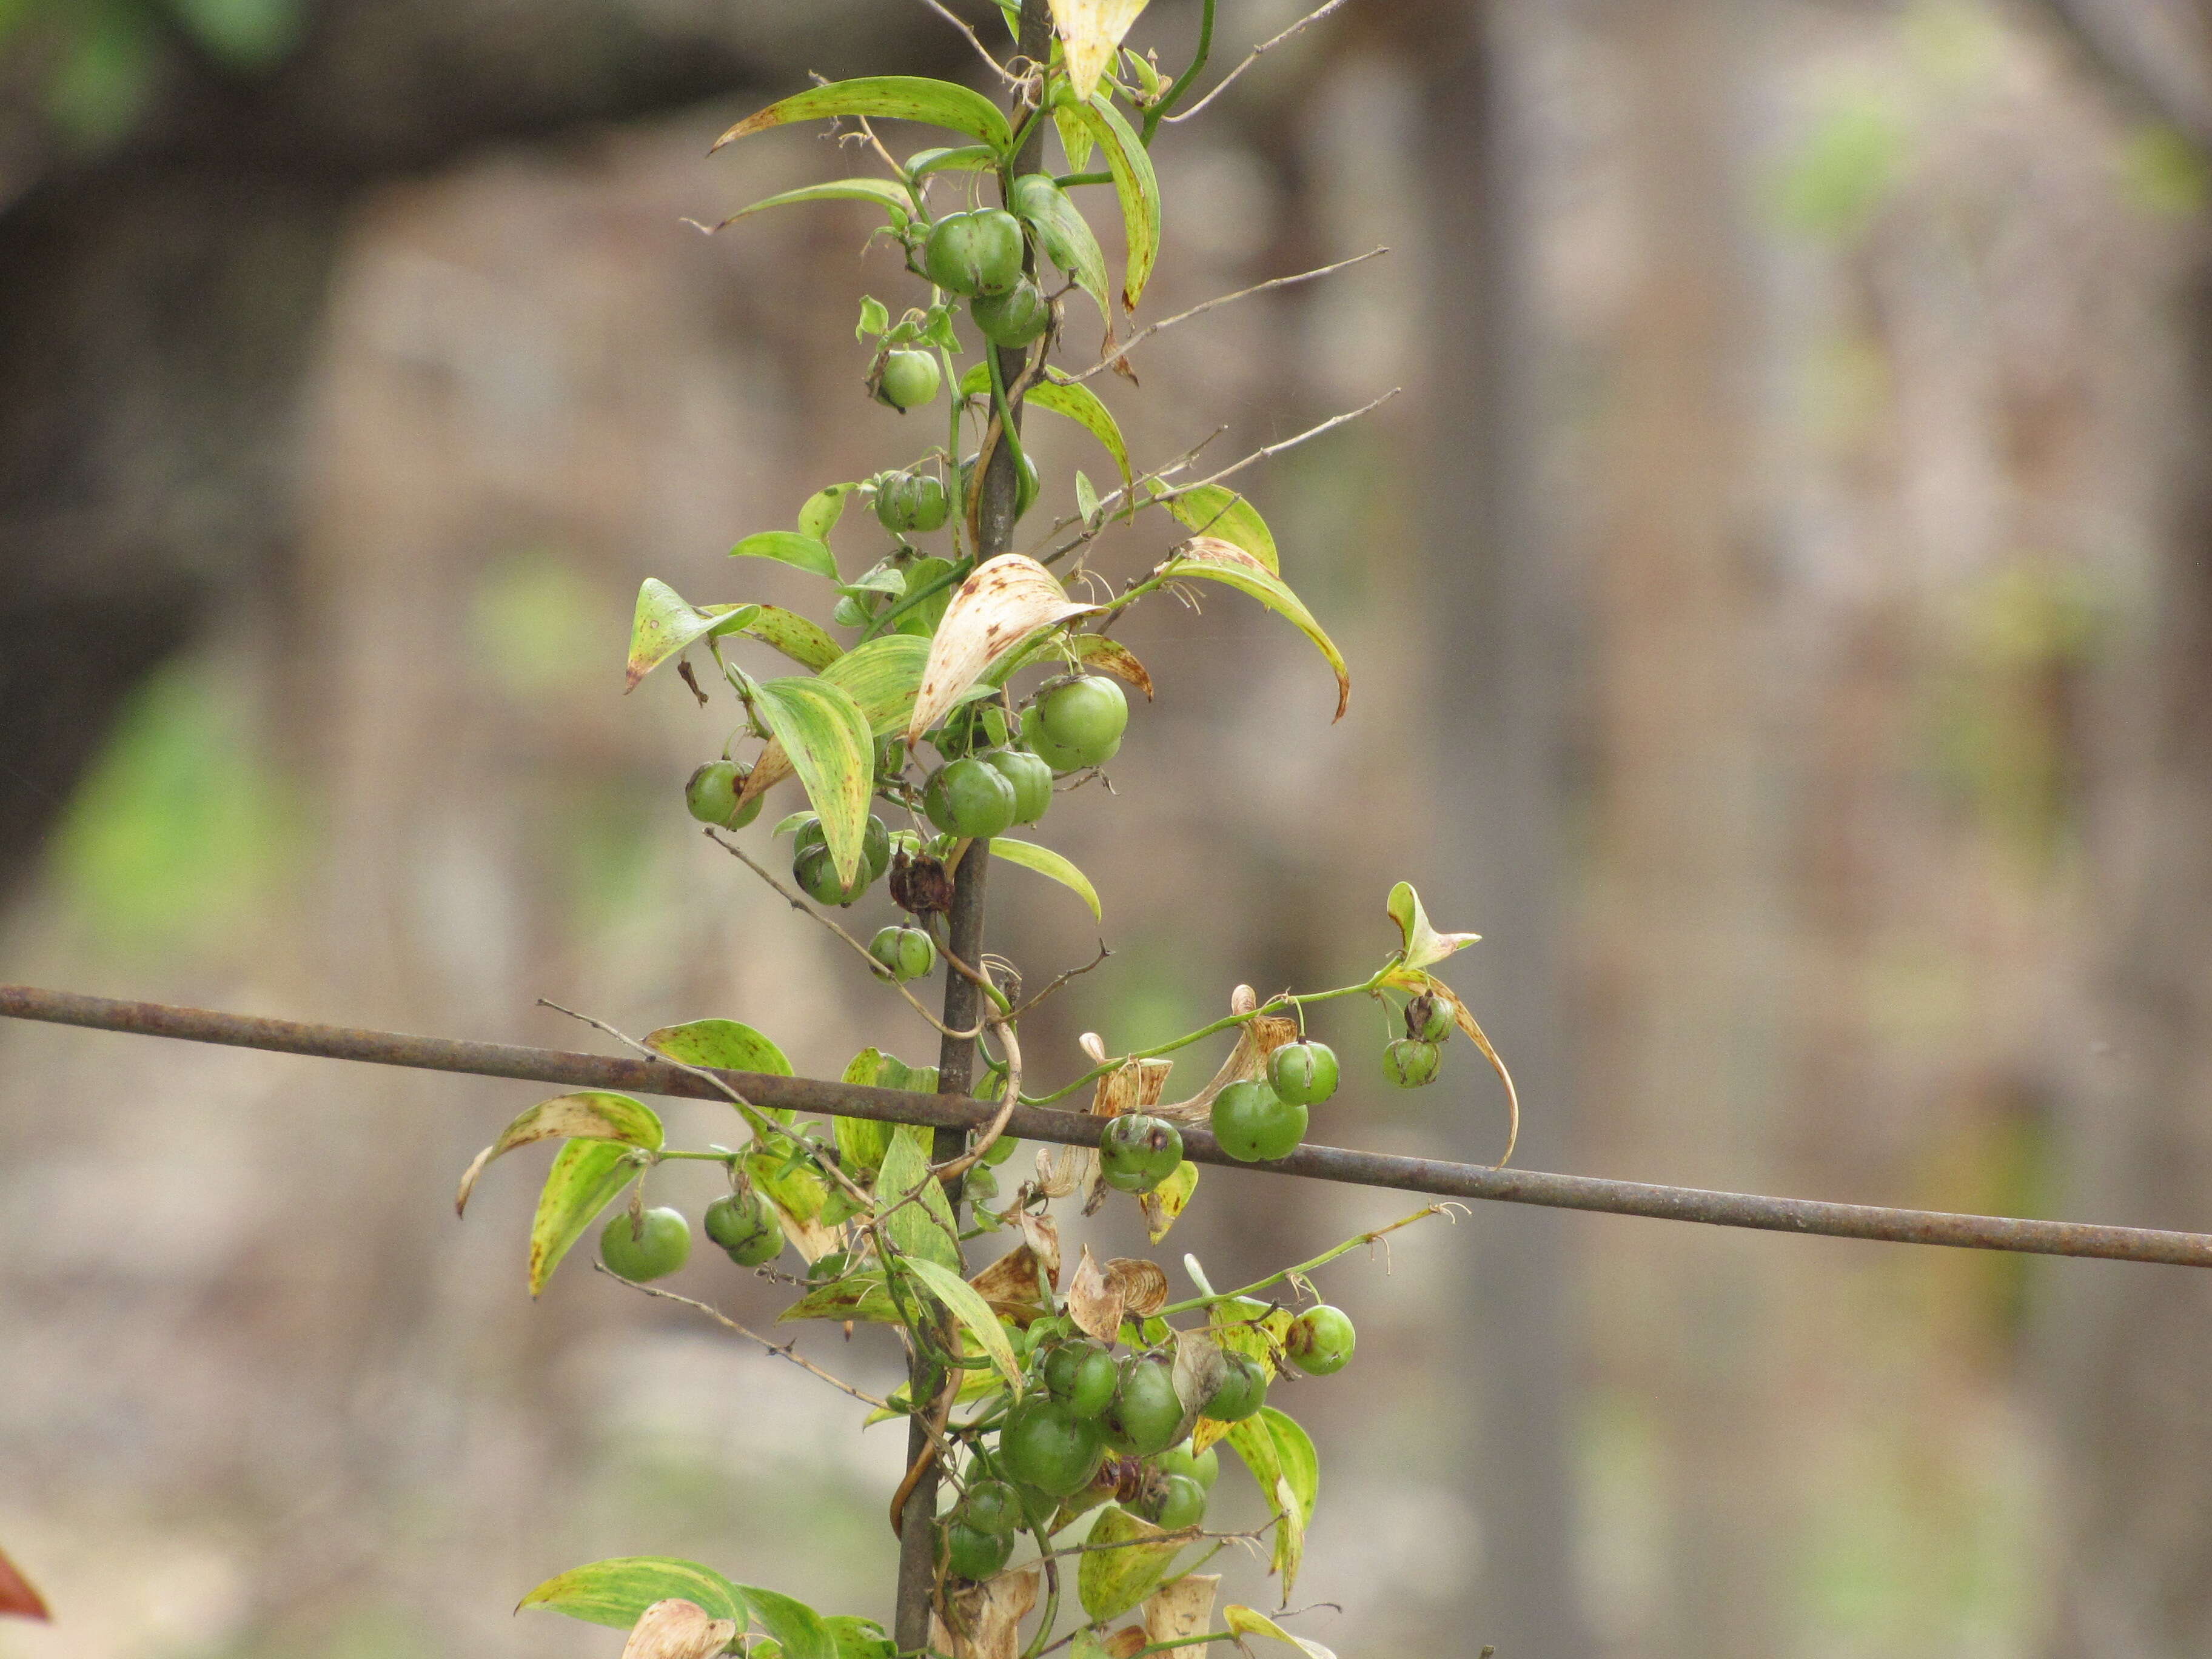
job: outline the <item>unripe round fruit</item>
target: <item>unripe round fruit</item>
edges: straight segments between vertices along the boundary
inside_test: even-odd
[[[1036,823],[1050,807],[1053,793],[1053,768],[1040,756],[1022,750],[1001,748],[979,757],[1014,787],[1017,805],[1012,823],[1024,825]]]
[[[739,811],[737,797],[749,770],[727,759],[708,763],[696,769],[686,785],[686,806],[691,816],[703,823],[731,829],[744,828],[758,817],[765,801],[765,795],[757,795]]]
[[[1182,1161],[1182,1135],[1171,1123],[1144,1114],[1130,1113],[1111,1118],[1102,1131],[1099,1148],[1102,1176],[1106,1184],[1120,1191],[1135,1194],[1150,1193],[1175,1171]]]
[[[1017,520],[1024,515],[1034,503],[1041,489],[1041,478],[1034,461],[1025,451],[1022,453],[1018,477],[1015,516]],[[963,502],[968,499],[973,484],[975,456],[969,456],[960,464],[958,475]]]
[[[889,829],[880,817],[871,814],[864,827],[862,854],[864,868],[869,883],[881,877],[888,867],[891,849]],[[819,817],[810,817],[795,830],[793,846],[794,861],[811,849],[826,849],[826,834]]]
[[[793,880],[815,901],[824,905],[849,906],[864,894],[873,879],[865,858],[850,886],[839,882],[830,854],[825,845],[804,849],[793,862]]]
[[[937,952],[933,941],[926,932],[915,927],[894,926],[884,927],[875,936],[869,947],[870,955],[892,980],[901,982],[927,975],[936,964]]]
[[[941,369],[936,358],[927,351],[911,349],[895,349],[886,354],[878,385],[880,400],[904,412],[935,398],[941,383]]]
[[[1140,1457],[1166,1449],[1178,1440],[1184,1407],[1175,1392],[1170,1367],[1156,1360],[1138,1357],[1124,1364],[1117,1389],[1100,1419],[1110,1444]]]
[[[1011,214],[999,208],[947,215],[933,227],[925,246],[922,264],[932,282],[953,293],[969,298],[1005,293],[1022,278],[1024,240],[1020,222]]]
[[[1030,1399],[1012,1411],[1000,1433],[1000,1456],[1006,1470],[1015,1480],[1054,1497],[1066,1497],[1087,1486],[1103,1458],[1104,1447],[1097,1425],[1078,1415],[1063,1401]]]
[[[991,1534],[955,1520],[945,1528],[947,1568],[954,1577],[973,1580],[989,1579],[1004,1567],[1013,1548],[1012,1534]]]
[[[884,528],[896,534],[932,532],[942,527],[949,515],[949,503],[942,481],[932,474],[901,471],[881,474],[876,481],[875,514]]]
[[[1309,1116],[1305,1105],[1283,1100],[1267,1085],[1255,1080],[1231,1084],[1215,1098],[1210,1115],[1213,1132],[1224,1152],[1241,1161],[1254,1162],[1281,1158],[1297,1147],[1304,1134]]]
[[[1439,1044],[1449,1037],[1457,1022],[1449,1006],[1441,1000],[1424,993],[1412,999],[1405,1011],[1408,1037]]]
[[[1436,1080],[1440,1066],[1440,1048],[1436,1042],[1407,1037],[1393,1042],[1385,1051],[1383,1068],[1386,1079],[1396,1086],[1407,1088],[1422,1087]]]
[[[764,1265],[780,1255],[786,1242],[780,1218],[764,1196],[755,1191],[719,1198],[708,1205],[702,1218],[703,1230],[712,1243],[723,1249],[736,1264],[750,1268]]]
[[[1034,342],[1044,333],[1051,322],[1051,307],[1034,282],[1024,276],[1003,293],[973,301],[969,313],[979,331],[994,345],[1018,349]]]
[[[1218,1455],[1212,1446],[1201,1454],[1192,1454],[1187,1443],[1158,1454],[1155,1459],[1156,1465],[1164,1474],[1187,1476],[1197,1481],[1204,1490],[1211,1491],[1218,1475]]]
[[[626,1208],[616,1215],[602,1229],[599,1241],[601,1258],[610,1269],[628,1280],[644,1281],[663,1277],[679,1269],[689,1257],[690,1230],[684,1216],[674,1208],[647,1208],[643,1213],[642,1237],[634,1235],[631,1216]]]
[[[1225,1369],[1221,1379],[1202,1408],[1202,1415],[1217,1421],[1232,1423],[1251,1416],[1264,1403],[1268,1382],[1265,1368],[1252,1356],[1231,1350],[1224,1353]]]
[[[1268,1084],[1281,1098],[1304,1106],[1319,1103],[1332,1097],[1338,1085],[1340,1072],[1338,1059],[1328,1045],[1317,1042],[1304,1041],[1279,1046],[1269,1056]]]
[[[1333,1305],[1321,1304],[1303,1312],[1293,1323],[1284,1342],[1289,1358],[1302,1370],[1315,1376],[1330,1375],[1342,1369],[1352,1358],[1356,1344],[1356,1332],[1348,1316]]]
[[[957,1512],[963,1523],[981,1532],[995,1535],[1010,1534],[1020,1526],[1023,1518],[1021,1501],[1016,1488],[1004,1480],[987,1479],[970,1485]]]
[[[1207,1502],[1206,1490],[1195,1480],[1181,1474],[1170,1474],[1163,1484],[1163,1489],[1148,1506],[1151,1511],[1149,1518],[1164,1529],[1173,1531],[1198,1525],[1204,1517]]]
[[[1077,756],[1080,765],[1097,765],[1116,750],[1129,716],[1126,697],[1116,681],[1100,676],[1087,676],[1064,682],[1044,691],[1035,702],[1038,727],[1057,750]]]
[[[1047,1353],[1042,1368],[1043,1379],[1052,1397],[1063,1401],[1076,1416],[1086,1419],[1097,1418],[1113,1398],[1120,1380],[1120,1372],[1106,1349],[1089,1342],[1071,1342],[1056,1346]]]
[[[964,837],[988,838],[1001,834],[1013,823],[1018,800],[1012,782],[980,759],[969,756],[946,763],[933,775],[924,789],[924,809],[932,823],[941,831]]]
[[[1044,732],[1039,721],[1037,709],[1033,706],[1024,712],[1021,726],[1021,739],[1025,747],[1042,759],[1054,772],[1064,774],[1085,769],[1088,764],[1076,753],[1054,744]]]

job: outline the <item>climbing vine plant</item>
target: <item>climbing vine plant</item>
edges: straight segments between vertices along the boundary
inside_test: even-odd
[[[533,1296],[592,1228],[603,1271],[647,1292],[689,1259],[692,1222],[646,1196],[657,1164],[711,1159],[729,1178],[698,1227],[735,1267],[794,1285],[783,1321],[889,1327],[907,1358],[906,1386],[878,1401],[779,1344],[770,1346],[908,1431],[908,1469],[890,1502],[902,1559],[894,1627],[820,1611],[697,1562],[639,1556],[581,1565],[530,1590],[523,1604],[629,1631],[625,1658],[980,1659],[1101,1659],[1261,1638],[1328,1658],[1286,1613],[1216,1602],[1215,1555],[1241,1540],[1261,1550],[1287,1599],[1321,1492],[1317,1449],[1273,1394],[1286,1373],[1328,1376],[1353,1358],[1352,1321],[1321,1298],[1310,1275],[1355,1247],[1439,1211],[1435,1206],[1251,1284],[1218,1292],[1190,1256],[1181,1299],[1159,1262],[1069,1251],[1055,1210],[1131,1201],[1158,1247],[1200,1185],[1186,1132],[1255,1164],[1292,1152],[1339,1084],[1337,1055],[1304,1031],[1307,1010],[1333,998],[1374,998],[1403,1019],[1380,1065],[1394,1085],[1428,1085],[1455,1030],[1498,1064],[1471,1013],[1431,969],[1474,936],[1437,932],[1404,883],[1387,897],[1395,945],[1358,984],[1261,998],[1239,987],[1228,1013],[1155,1048],[1115,1054],[1093,1035],[1074,1078],[1035,1087],[1019,1042],[1022,1018],[1069,975],[1024,998],[1018,970],[981,950],[985,872],[995,862],[1061,883],[1100,914],[1092,884],[1031,828],[1112,763],[1149,672],[1113,631],[1133,605],[1210,583],[1256,599],[1307,637],[1334,677],[1340,717],[1351,682],[1340,651],[1285,578],[1274,535],[1228,478],[1282,444],[1196,479],[1192,457],[1140,472],[1091,380],[1127,368],[1127,326],[1162,252],[1163,202],[1147,149],[1204,68],[1213,27],[1208,0],[1194,61],[1173,78],[1122,42],[1144,0],[1000,0],[1012,45],[1000,55],[971,35],[1002,99],[949,82],[891,74],[815,86],[738,123],[715,148],[787,123],[834,122],[878,172],[775,195],[732,216],[826,199],[873,203],[913,283],[895,300],[862,302],[865,396],[919,418],[921,452],[866,480],[829,483],[805,498],[793,525],[746,535],[732,554],[790,564],[823,583],[824,618],[748,600],[696,605],[653,579],[640,592],[627,669],[629,685],[672,662],[700,703],[734,699],[735,733],[685,786],[687,809],[726,850],[851,945],[855,969],[895,984],[939,1040],[933,1067],[870,1046],[847,1066],[846,1083],[980,1097],[999,1109],[973,1133],[756,1107],[721,1073],[791,1073],[772,1040],[735,1018],[703,1018],[650,1032],[636,1046],[691,1068],[726,1095],[745,1137],[738,1147],[675,1148],[643,1102],[604,1091],[562,1095],[517,1116],[465,1172],[460,1206],[491,1161],[526,1143],[562,1139],[529,1232],[528,1285]],[[1114,469],[1109,489],[1073,473],[1074,513],[1044,525],[1029,518],[1041,482],[1021,434],[1031,410],[1084,428]],[[1086,1091],[1096,1141],[1021,1152],[1005,1128],[1016,1104],[1051,1105]],[[1155,566],[1118,580],[1091,562],[1103,532],[1164,515],[1185,533]],[[1257,1486],[1271,1517],[1255,1533],[1208,1529],[1223,1446]],[[1202,1089],[1170,1103],[1170,1054],[1216,1036],[1231,1048]],[[882,883],[903,919],[862,940],[837,921]],[[1051,361],[1087,308],[1103,327],[1101,357],[1071,373]],[[1077,192],[1093,187],[1120,222],[1118,284]],[[957,141],[895,154],[877,123],[939,128]],[[790,781],[806,806],[761,828],[769,793]],[[943,974],[941,1009],[915,993]]]

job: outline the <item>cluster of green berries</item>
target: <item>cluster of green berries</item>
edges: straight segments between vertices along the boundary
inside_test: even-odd
[[[1326,1101],[1334,1093],[1340,1077],[1336,1055],[1328,1045],[1313,1040],[1282,1044],[1270,1054],[1266,1077],[1232,1083],[1223,1089],[1213,1101],[1210,1121],[1218,1143],[1229,1156],[1248,1163],[1284,1158],[1301,1143],[1308,1127],[1310,1106]]]
[[[1434,1081],[1440,1069],[1441,1046],[1449,1036],[1456,1024],[1451,1008],[1428,994],[1415,996],[1406,1009],[1407,1036],[1388,1045],[1383,1063],[1385,1079],[1396,1086],[1409,1088],[1423,1086]]]
[[[1032,343],[1052,326],[1053,307],[1027,270],[1027,242],[1020,221],[1005,210],[989,208],[949,214],[929,227],[918,251],[921,269],[940,289],[970,301],[969,314],[976,328],[995,346],[1017,349]],[[939,361],[927,350],[902,346],[886,351],[878,373],[877,396],[902,413],[933,401],[942,384]],[[1052,185],[1042,176],[1017,181],[1017,190]]]
[[[611,1270],[632,1281],[645,1282],[678,1272],[690,1258],[692,1230],[682,1212],[672,1207],[652,1207],[635,1218],[626,1208],[602,1227],[599,1241],[601,1259]],[[708,1238],[740,1267],[757,1267],[774,1261],[783,1251],[787,1241],[780,1216],[765,1196],[749,1188],[713,1200],[703,1213],[702,1226]]]

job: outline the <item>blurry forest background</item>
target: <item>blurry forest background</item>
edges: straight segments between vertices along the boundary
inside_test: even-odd
[[[1298,586],[1353,662],[1352,712],[1331,727],[1327,677],[1296,635],[1229,594],[1129,630],[1159,684],[1103,795],[1063,802],[1045,833],[1097,881],[1116,953],[1030,1035],[1033,1065],[1065,1071],[1084,1029],[1121,1048],[1222,1012],[1231,986],[1340,983],[1388,948],[1384,889],[1410,877],[1441,922],[1487,935],[1454,972],[1522,1080],[1529,1166],[1881,1202],[2212,1227],[2212,21],[2181,0],[1353,0],[1159,143],[1168,240],[1146,315],[1383,243],[1388,258],[1185,325],[1109,392],[1141,459],[1162,461],[1226,421],[1240,453],[1402,384],[1406,397],[1250,477]],[[617,696],[632,594],[648,574],[696,599],[815,597],[726,547],[924,441],[860,396],[856,301],[906,289],[857,206],[775,212],[708,240],[684,223],[852,167],[819,133],[793,129],[702,159],[728,121],[819,73],[974,71],[956,34],[913,0],[7,0],[0,5],[0,848],[8,979],[341,1022],[589,1047],[541,994],[635,1030],[711,1012],[758,1024],[818,1074],[870,1041],[922,1058],[928,1034],[692,829],[679,786],[726,735],[670,676]],[[792,1370],[574,1267],[533,1306],[521,1284],[532,1170],[501,1166],[459,1224],[452,1183],[530,1087],[22,1027],[0,1040],[0,1540],[49,1594],[58,1624],[0,1629],[8,1659],[471,1659],[612,1653],[611,1632],[507,1610],[542,1576],[606,1553],[689,1554],[842,1611],[886,1613],[894,1547],[881,1516],[903,1443]],[[1316,1429],[1329,1492],[1297,1595],[1341,1601],[1302,1626],[1346,1655],[1632,1659],[2201,1655],[2212,1650],[2212,1285],[2180,1269],[2006,1259],[1508,1210],[1414,1231],[1324,1276],[1362,1329],[1359,1363],[1285,1402]],[[1386,1098],[1373,1012],[1335,1004],[1320,1023],[1352,1079],[1317,1137],[1481,1159],[1500,1144],[1495,1085],[1463,1050],[1433,1091]],[[1408,1208],[1402,1198],[1212,1172],[1176,1238],[1228,1283]],[[999,878],[995,941],[1040,976],[1088,956],[1094,935],[1060,889]],[[1295,18],[1291,0],[1223,0],[1218,69]],[[701,1258],[678,1285],[764,1322],[776,1288]],[[1181,64],[1197,6],[1157,0],[1133,38]],[[1103,544],[1114,576],[1152,563],[1168,537],[1148,525]],[[891,1364],[866,1332],[842,1362],[866,1379]],[[694,1142],[729,1131],[702,1106],[677,1110]],[[1099,469],[1045,422],[1046,455]]]

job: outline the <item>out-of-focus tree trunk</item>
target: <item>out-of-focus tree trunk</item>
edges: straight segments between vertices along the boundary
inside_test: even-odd
[[[1565,1163],[1574,1085],[1570,1066],[1564,932],[1569,777],[1568,711],[1574,688],[1572,599],[1539,507],[1543,426],[1528,297],[1530,139],[1510,62],[1511,28],[1493,6],[1431,7],[1422,33],[1431,293],[1426,350],[1430,444],[1419,478],[1425,539],[1421,605],[1431,623],[1432,739],[1439,831],[1427,897],[1441,921],[1483,930],[1486,940],[1454,964],[1454,976],[1510,1060],[1530,1110],[1516,1157],[1539,1168]],[[1480,1526],[1480,1567],[1465,1577],[1449,1645],[1469,1653],[1483,1642],[1533,1659],[1589,1652],[1576,1586],[1570,1448],[1575,1401],[1571,1223],[1550,1212],[1479,1206],[1459,1249],[1468,1267],[1455,1353],[1472,1410],[1453,1449]],[[1494,1080],[1472,1052],[1456,1054],[1454,1155],[1486,1163],[1499,1155],[1503,1127]]]

